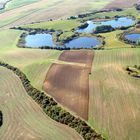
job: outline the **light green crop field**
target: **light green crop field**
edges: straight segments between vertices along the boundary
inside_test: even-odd
[[[25,28],[37,28],[48,29],[52,29],[59,30],[68,31],[81,25],[81,23],[75,20],[57,20],[53,21],[45,22],[42,23],[34,24],[23,26]]]
[[[119,40],[117,36],[119,34],[124,32],[120,30],[116,30],[118,31],[114,31],[109,33],[99,34],[104,37],[105,37],[106,44],[105,47],[107,49],[115,48],[119,48],[128,47],[128,48],[132,46],[129,44],[127,44]]]
[[[139,90],[140,80],[136,78],[132,78],[126,71],[125,69],[127,65],[134,65],[134,64],[138,65],[140,62],[140,48],[119,48],[115,49],[100,51],[96,51],[94,60],[93,65],[92,74],[90,77],[90,96],[89,117],[89,121],[94,128],[98,130],[98,132],[102,133],[105,137],[111,140],[138,140],[140,137],[139,129],[140,131],[140,108],[139,104],[140,94]]]

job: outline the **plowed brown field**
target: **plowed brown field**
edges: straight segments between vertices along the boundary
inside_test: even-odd
[[[52,96],[60,103],[76,113],[78,115],[83,118],[87,120],[88,118],[89,97],[89,68],[83,66],[79,66],[64,64],[53,64],[50,68],[45,81],[44,84],[43,88],[46,92]],[[59,58],[59,60],[67,61],[72,62],[83,63],[89,66],[90,65],[91,65],[93,58],[93,52],[85,51],[64,51]]]
[[[59,60],[64,61],[70,62],[81,63],[86,64],[86,68],[87,66],[91,71],[91,68],[93,60],[94,55],[93,51],[88,51],[82,50],[84,51],[79,50],[81,51],[65,51],[60,55]]]

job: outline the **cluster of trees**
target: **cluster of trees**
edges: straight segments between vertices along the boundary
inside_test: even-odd
[[[106,12],[117,11],[122,11],[124,9],[118,8],[111,8],[113,9],[109,9],[99,10],[95,11],[84,14],[80,14],[75,18],[82,18],[93,15],[94,14]]]
[[[18,47],[23,48],[25,47],[25,43],[26,43],[25,39],[28,34],[26,33],[22,33],[20,36],[20,37],[17,44]]]
[[[128,72],[128,74],[134,77],[140,78],[140,65],[138,66],[139,65],[136,65],[132,66],[127,66],[126,69]]]
[[[135,6],[136,10],[140,10],[140,4],[135,4]]]
[[[45,32],[46,33],[51,32],[55,32],[55,30],[53,29],[49,29],[35,28],[29,28],[17,27],[13,27],[9,29],[21,30],[29,32],[36,32],[40,33]]]
[[[104,33],[114,31],[114,28],[110,25],[100,25],[102,26],[98,26],[96,27],[94,32],[97,33]]]
[[[38,47],[41,49],[47,49],[58,50],[62,51],[63,50],[71,50],[71,48],[67,47],[58,47],[60,46],[53,47],[47,46]]]
[[[0,112],[0,128],[2,126],[3,122],[3,115],[1,110]]]
[[[43,108],[44,112],[54,120],[63,124],[67,125],[72,128],[76,130],[85,140],[95,140],[93,139],[100,140],[104,140],[104,139],[101,135],[96,133],[86,122],[81,119],[74,116],[65,110],[60,107],[54,99],[48,96],[43,92],[42,92],[35,88],[31,85],[29,80],[27,79],[26,75],[17,68],[3,62],[0,62],[0,66],[6,67],[8,69],[12,70],[20,79],[21,80],[24,87],[28,94]]]
[[[88,27],[89,24],[87,23],[83,24],[82,25],[77,28],[79,29],[83,29],[87,27]]]

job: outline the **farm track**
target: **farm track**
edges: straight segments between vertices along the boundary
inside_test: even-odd
[[[67,139],[72,140],[78,139],[80,140],[82,139],[75,131],[68,127],[64,125],[58,124],[60,123],[55,122],[48,117],[46,115],[36,103],[29,97],[24,89],[20,80],[14,73],[7,69],[2,67],[0,67],[0,78],[1,76],[0,83],[0,90],[1,88],[0,97],[0,109],[2,110],[3,114],[4,122],[1,128],[0,129],[0,138],[2,138],[2,140],[22,140],[26,139],[31,140],[31,139],[38,140],[47,140],[45,139],[54,140],[58,139],[67,140]]]
[[[83,50],[85,51],[65,51],[60,55],[59,60],[69,62],[85,64],[85,67],[89,68],[90,73],[91,71],[91,69],[94,56],[94,52],[93,51],[89,51],[85,50],[87,51]]]
[[[91,67],[93,59],[94,53],[90,51],[64,51],[60,56],[58,61],[51,66],[47,74],[46,79],[44,83],[43,88],[46,92],[52,96],[61,104],[65,106],[78,115],[86,120],[88,119],[89,96],[89,74],[91,71]]]

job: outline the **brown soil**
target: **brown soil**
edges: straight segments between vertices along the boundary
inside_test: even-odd
[[[59,60],[64,62],[65,60],[65,64],[59,63],[52,64],[48,72],[43,88],[46,92],[56,99],[59,103],[65,106],[78,115],[86,120],[88,119],[89,98],[89,74],[91,71],[92,63],[94,55],[94,51],[81,50],[77,50],[79,51],[65,51],[60,55]],[[79,64],[84,64],[82,65],[77,65]],[[66,63],[67,62],[72,62],[70,63]]]
[[[126,8],[131,7],[135,4],[139,4],[140,2],[140,0],[115,0],[109,4],[104,8],[106,9],[119,8]]]
[[[59,60],[63,61],[72,62],[81,63],[86,64],[86,67],[89,68],[90,72],[91,70],[92,63],[94,56],[94,55],[93,51],[88,51],[82,50],[84,51],[79,50],[81,51],[65,51],[60,55]]]
[[[88,75],[89,77],[88,70],[83,67],[75,66],[71,65],[53,64],[50,69],[47,75],[43,88],[46,92],[52,96],[60,103],[76,113],[78,115],[87,120],[88,118],[89,97],[89,80]]]

